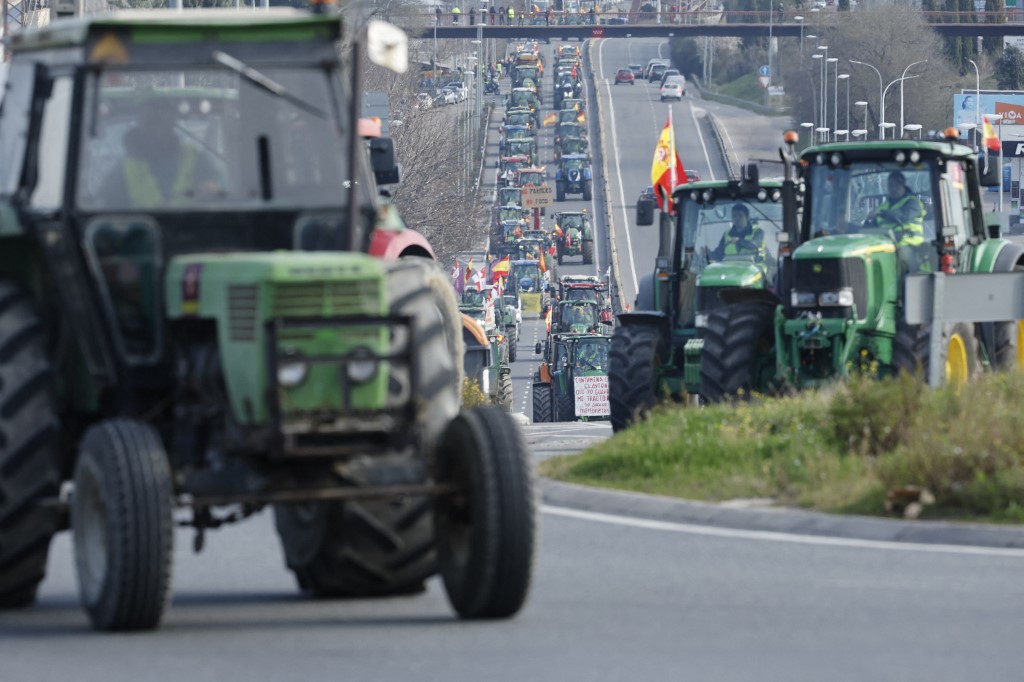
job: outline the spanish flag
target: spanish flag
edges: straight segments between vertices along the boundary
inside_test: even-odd
[[[673,190],[672,183],[685,181],[685,172],[681,161],[676,153],[670,117],[659,138],[654,154],[651,172],[651,181],[655,189],[657,203],[659,208],[671,212],[671,201],[666,209],[665,202],[666,198],[670,198]]]
[[[541,249],[539,255],[538,269],[539,269],[541,273],[546,273],[548,269],[546,262],[545,255],[543,249]]]
[[[551,330],[552,312],[553,306],[549,306],[546,315],[546,329],[549,334]]]
[[[553,125],[557,122],[558,117],[556,113],[551,113],[543,119],[543,126],[546,127]]]
[[[585,122],[585,116],[584,112],[580,112],[577,117],[577,121],[581,123]]]
[[[986,149],[991,152],[996,153],[1000,152],[1000,141],[994,129],[987,116],[983,116],[983,144]]]
[[[506,255],[505,257],[493,265],[491,269],[492,275],[492,281],[497,281],[500,277],[508,277],[510,269],[510,256]]]

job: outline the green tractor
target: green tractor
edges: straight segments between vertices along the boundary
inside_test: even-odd
[[[506,412],[512,412],[513,387],[509,365],[510,359],[506,353],[506,346],[501,335],[495,332],[485,334],[483,328],[476,319],[463,312],[463,338],[466,348],[464,358],[465,381],[475,383],[490,404],[497,406]]]
[[[999,184],[998,164],[993,161],[989,173],[979,173],[979,157],[959,142],[954,128],[944,138],[861,143],[835,143],[809,148],[799,160],[788,158],[790,168],[800,167],[806,191],[797,244],[779,279],[780,300],[739,297],[734,304],[711,312],[704,330],[704,361],[701,366],[701,393],[710,401],[819,386],[855,374],[883,376],[929,369],[933,348],[946,356],[944,382],[956,385],[966,382],[985,367],[996,369],[1020,367],[1024,362],[1024,327],[1018,319],[983,323],[949,322],[936,327],[943,336],[932,340],[932,326],[907,323],[905,310],[921,303],[907,299],[906,277],[921,273],[942,273],[953,281],[961,274],[1010,272],[1024,269],[1024,246],[1001,238],[999,214],[984,215],[981,186]],[[984,277],[977,282],[979,297],[1006,296],[993,284],[986,288]]]
[[[562,265],[565,258],[581,256],[583,264],[589,265],[594,263],[594,237],[588,213],[584,211],[559,212],[552,217],[556,228],[561,230],[561,237],[555,242],[558,264]]]
[[[641,278],[633,311],[618,314],[619,324],[613,335],[609,378],[611,390],[611,420],[614,431],[622,430],[667,396],[684,402],[701,391],[701,368],[707,357],[702,337],[709,313],[739,300],[778,301],[775,291],[779,263],[791,240],[784,230],[782,181],[759,178],[757,166],[747,165],[742,180],[697,182],[678,185],[673,195],[674,214],[661,213],[659,247],[654,271]],[[726,249],[735,214],[746,213],[751,230],[760,230],[764,250]],[[640,225],[653,223],[653,212],[639,205],[637,220]]]
[[[509,617],[518,611],[527,595],[534,555],[535,512],[528,453],[511,415],[492,407],[461,411],[463,341],[459,314],[448,276],[428,257],[431,253],[379,194],[376,185],[399,180],[392,145],[358,116],[358,47],[339,62],[342,22],[336,17],[282,9],[255,14],[157,10],[66,19],[10,36],[10,71],[0,119],[0,244],[0,577],[0,609],[34,602],[53,534],[70,526],[82,605],[99,631],[157,628],[168,605],[176,523],[193,527],[195,551],[202,549],[210,530],[272,508],[284,558],[300,589],[317,597],[397,595],[420,591],[428,578],[440,572],[454,611],[466,618]]]
[[[537,423],[546,422],[607,420],[609,415],[608,355],[610,336],[596,334],[555,334],[551,339],[548,353],[535,377],[532,388],[533,421]]]

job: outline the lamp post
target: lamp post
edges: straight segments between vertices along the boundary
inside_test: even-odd
[[[822,66],[822,79],[820,85],[820,93],[821,97],[820,104],[820,122],[823,127],[827,120],[826,84],[827,72],[827,66],[826,66],[828,45],[819,45],[816,50],[823,51],[821,66]]]
[[[976,71],[976,89],[974,105],[975,111],[975,121],[974,125],[975,135],[974,146],[976,152],[978,148],[977,131],[980,126],[980,73],[977,64],[972,60],[968,59]]]
[[[895,123],[888,125],[885,122],[885,95],[890,87],[896,83],[909,79],[919,77],[919,75],[915,75],[911,76],[907,76],[895,79],[887,85],[883,91],[881,107],[881,119],[880,128],[882,128],[882,137],[879,139],[884,139],[884,129],[888,127],[895,127]]]
[[[849,63],[867,66],[875,71],[878,76],[879,82],[879,108],[880,112],[884,108],[882,103],[883,97],[883,87],[881,74],[877,68],[865,62],[854,60],[848,60],[851,62]],[[866,108],[865,111],[865,129],[867,128],[866,121]]]
[[[903,95],[904,91],[904,81],[906,78],[907,71],[915,65],[924,63],[928,61],[927,59],[912,63],[906,67],[903,73],[903,78],[900,82],[900,125],[902,130],[904,123],[904,99]]]
[[[815,126],[813,122],[801,122],[800,125],[801,127],[806,129],[808,134],[813,142],[813,136],[812,131]]]
[[[829,127],[821,126],[815,129],[819,133],[819,138],[823,141],[827,141],[830,130]]]
[[[896,123],[888,122],[884,122],[884,121],[879,124],[880,132],[880,139],[884,140],[885,136],[884,131],[888,128],[895,128]]]
[[[854,106],[860,106],[864,107],[863,116],[863,130],[866,138],[867,132],[867,112],[868,102],[863,100],[854,102]],[[854,131],[854,135],[856,136],[858,131]]]
[[[917,139],[921,140],[921,132],[923,126],[920,124],[908,123],[903,126],[903,130],[912,133],[916,131],[917,133]]]
[[[850,74],[837,74],[837,80],[844,80],[846,84],[846,123],[845,128],[849,131],[850,125],[850,97],[849,84]]]
[[[823,79],[824,56],[820,53],[813,54],[811,59],[819,60],[822,68],[818,69],[821,73],[822,83]],[[815,109],[815,123],[821,122],[821,107],[820,98]],[[819,84],[819,98],[821,94],[821,88]]]
[[[835,64],[835,73],[836,77],[834,80],[833,105],[833,124],[832,129],[835,130],[838,128],[837,122],[838,102],[837,91],[838,93],[838,58],[827,58],[828,63]],[[826,74],[828,68],[826,65]]]
[[[804,24],[803,26],[804,17],[799,15],[794,17],[794,20],[800,23],[800,47],[801,59],[803,56],[803,40],[804,36],[803,32]]]

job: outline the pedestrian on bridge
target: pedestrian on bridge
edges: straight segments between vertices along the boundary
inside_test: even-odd
[[[452,10],[453,25],[458,25],[459,21],[459,15],[461,14],[461,10],[458,6],[454,6]]]
[[[515,12],[514,8],[511,4],[507,9],[508,21],[508,25],[514,25],[515,16]]]
[[[475,7],[472,7],[469,13],[470,22],[470,26],[474,26],[475,25],[476,17],[476,11]]]
[[[505,22],[507,14],[506,8],[503,6],[499,6],[498,13],[498,17],[499,25],[505,25]]]
[[[435,7],[435,16],[436,24],[438,25],[441,23],[442,13],[440,6]]]
[[[492,3],[489,10],[490,20],[490,25],[495,25],[496,10]]]

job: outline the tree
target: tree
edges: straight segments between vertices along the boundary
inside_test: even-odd
[[[1024,87],[1024,52],[1014,46],[1010,46],[1005,49],[995,65],[995,72],[998,88],[1005,90],[1017,90]]]
[[[986,23],[1005,23],[1006,20],[1004,0],[985,0],[985,19]],[[1003,45],[1001,40],[997,37],[992,37],[984,40],[984,51],[990,56],[997,56],[1002,49]]]

